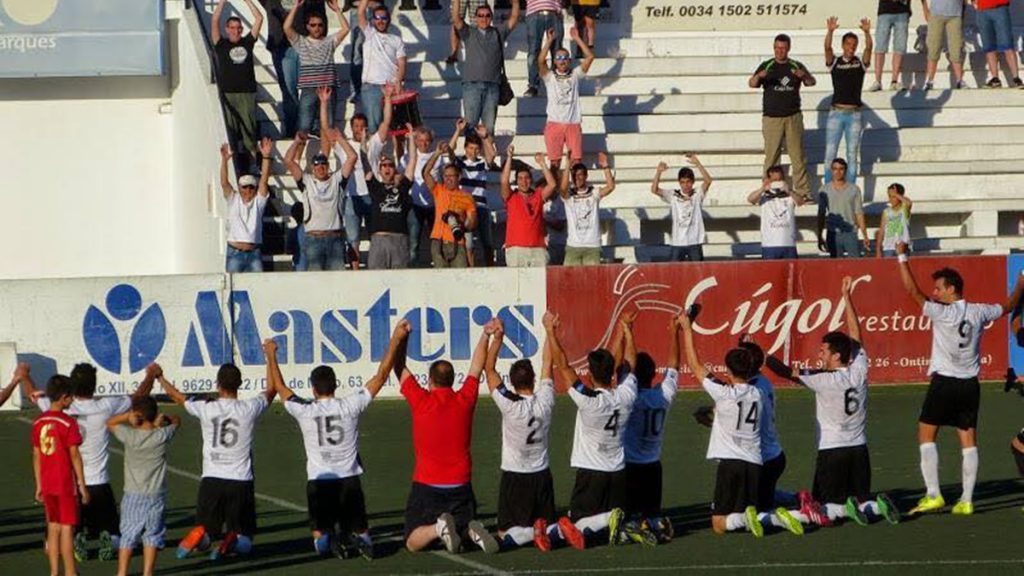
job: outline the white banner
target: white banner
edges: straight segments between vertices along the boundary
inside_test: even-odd
[[[213,392],[217,367],[224,362],[236,362],[243,374],[243,396],[264,390],[266,371],[260,343],[273,337],[279,345],[279,359],[286,382],[307,396],[309,371],[323,363],[336,369],[341,391],[361,386],[375,373],[396,322],[406,317],[414,324],[408,347],[409,367],[424,382],[428,365],[439,357],[452,361],[461,382],[483,325],[494,316],[504,319],[507,335],[499,367],[504,372],[510,363],[523,357],[539,361],[543,331],[540,322],[546,303],[545,270],[496,269],[467,271],[420,271],[181,276],[2,282],[0,288],[6,296],[0,302],[0,341],[17,342],[20,360],[33,364],[33,376],[39,386],[54,372],[67,373],[76,362],[90,362],[98,367],[98,394],[123,394],[134,390],[149,362],[160,362],[167,377],[186,393]],[[397,384],[392,377],[382,395],[398,395]]]

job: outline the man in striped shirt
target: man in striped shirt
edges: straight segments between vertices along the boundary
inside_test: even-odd
[[[470,266],[477,266],[475,259],[475,243],[480,242],[483,256],[482,266],[491,266],[493,262],[494,245],[491,227],[492,222],[487,197],[488,171],[493,164],[496,157],[496,150],[493,139],[483,124],[475,126],[475,132],[467,133],[464,142],[464,155],[458,156],[454,155],[459,136],[465,132],[467,124],[464,118],[459,118],[456,122],[456,130],[449,142],[449,147],[452,151],[451,162],[461,169],[460,185],[463,190],[469,192],[475,201],[478,225],[474,231],[466,236],[466,247]]]
[[[560,0],[526,0],[526,6],[528,86],[524,96],[533,97],[537,95],[540,84],[540,77],[537,66],[537,61],[540,50],[548,30],[554,30],[553,48],[558,48],[562,46],[564,32],[562,6]]]
[[[314,12],[307,12],[305,16],[305,24],[309,36],[298,35],[294,27],[295,14],[302,3],[297,2],[288,15],[283,25],[285,33],[299,57],[298,89],[300,90],[297,131],[305,136],[318,122],[318,98],[316,89],[325,86],[333,86],[337,83],[334,62],[334,51],[349,32],[349,24],[343,16],[336,0],[327,0],[326,5],[337,15],[339,22],[339,31],[330,36],[326,36],[326,22],[322,16]],[[333,126],[334,106],[328,106],[328,119]]]

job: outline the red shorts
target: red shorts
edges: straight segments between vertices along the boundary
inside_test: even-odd
[[[77,496],[73,495],[43,495],[47,523],[75,526],[79,524],[79,505]]]
[[[544,136],[548,157],[551,162],[558,162],[562,155],[564,146],[569,148],[571,161],[581,160],[583,155],[582,144],[582,129],[581,124],[573,123],[558,123],[548,121],[544,129]]]

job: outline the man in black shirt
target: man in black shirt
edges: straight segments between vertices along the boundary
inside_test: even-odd
[[[774,58],[764,61],[750,78],[748,83],[750,88],[763,88],[763,111],[762,126],[765,150],[764,170],[779,164],[784,142],[791,161],[795,193],[805,198],[810,197],[810,187],[803,148],[803,121],[799,91],[801,85],[814,86],[817,82],[803,64],[788,57],[791,45],[790,36],[780,33],[774,40]]]
[[[248,168],[256,157],[256,144],[258,137],[256,127],[256,83],[253,62],[253,49],[263,24],[263,13],[249,0],[244,0],[253,18],[251,33],[243,37],[243,27],[241,19],[235,16],[228,18],[225,27],[226,37],[221,35],[221,20],[226,0],[219,0],[212,15],[211,35],[217,60],[218,80],[223,99],[226,121],[233,150],[239,151],[240,143],[248,153],[248,161],[240,161],[235,170],[248,173]]]
[[[832,50],[833,33],[839,26],[838,18],[830,17],[827,21],[827,33],[825,39],[825,63],[831,74],[834,90],[826,128],[826,148],[824,162],[830,163],[837,158],[839,142],[845,136],[846,146],[846,159],[848,163],[847,181],[856,185],[856,179],[859,172],[859,155],[860,141],[863,128],[861,108],[863,104],[861,97],[865,75],[871,60],[873,46],[870,19],[861,19],[860,28],[865,36],[865,46],[863,58],[858,58],[856,54],[859,42],[857,35],[851,31],[842,36],[842,54],[837,58]],[[831,171],[826,171],[825,184],[832,182]]]
[[[368,263],[369,269],[403,269],[409,266],[409,233],[408,216],[413,204],[410,191],[414,181],[418,160],[416,147],[412,147],[408,152],[409,157],[404,174],[397,172],[395,159],[382,153],[376,166],[372,166],[372,172],[366,175],[367,190],[372,203],[369,222],[370,244]],[[391,124],[392,108],[390,101],[392,89],[389,85],[384,92],[384,109],[380,132]],[[413,130],[412,125],[407,123],[406,128],[410,134]]]

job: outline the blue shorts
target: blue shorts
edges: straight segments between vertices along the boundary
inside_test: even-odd
[[[1014,50],[1014,40],[1009,6],[1005,5],[990,9],[977,11],[976,18],[981,37],[983,50],[987,53],[998,51]]]
[[[875,52],[879,54],[890,52],[894,54],[905,54],[907,49],[910,14],[878,14],[877,19]],[[892,39],[892,49],[888,50],[890,35]]]
[[[134,549],[140,540],[145,547],[163,548],[166,529],[164,521],[165,494],[142,494],[125,492],[121,504],[121,511],[120,530],[121,534],[120,549]]]
[[[767,260],[794,259],[798,258],[797,250],[795,246],[779,247],[768,247],[762,246],[762,259]]]

